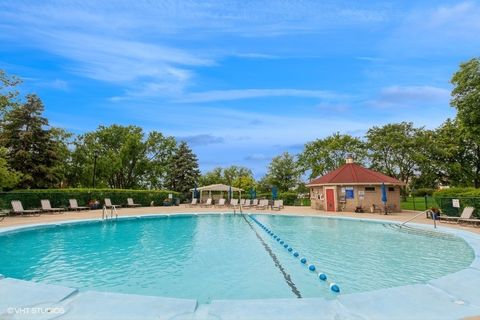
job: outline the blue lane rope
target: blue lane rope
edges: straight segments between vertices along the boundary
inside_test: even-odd
[[[248,215],[257,225],[287,250],[288,252],[293,253],[293,257],[297,258],[301,255],[291,247],[283,240],[266,226],[250,215]],[[319,280],[324,281],[329,285],[330,290],[336,293],[340,293],[340,287],[335,283],[329,281],[326,274],[317,270],[316,266],[312,264],[308,265],[309,270],[316,273]],[[307,264],[307,258],[303,256],[300,260],[301,263],[305,265]]]

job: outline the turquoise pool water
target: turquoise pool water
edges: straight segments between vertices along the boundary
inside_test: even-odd
[[[256,219],[268,227],[308,260],[307,265],[303,264],[247,216],[219,215],[187,215],[183,216],[158,217],[78,224],[66,224],[0,235],[0,273],[9,277],[58,284],[86,289],[161,296],[198,299],[203,304],[215,299],[254,299],[277,298],[316,297],[334,298],[335,294],[330,291],[327,283],[318,280],[315,273],[309,271],[307,266],[311,263],[341,287],[341,293],[352,293],[408,284],[421,283],[466,268],[474,259],[474,252],[463,239],[447,235],[429,233],[413,229],[403,230],[388,224],[338,219],[326,219],[314,217],[300,217],[256,215]]]

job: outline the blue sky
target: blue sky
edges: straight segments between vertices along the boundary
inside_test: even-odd
[[[46,106],[46,113],[52,124],[77,133],[95,129],[98,125],[133,124],[187,140],[198,155],[203,172],[216,166],[239,165],[250,167],[257,178],[263,175],[271,158],[285,151],[299,153],[304,143],[338,131],[360,136],[371,126],[400,121],[413,121],[416,125],[434,128],[456,113],[449,105],[450,79],[458,64],[480,54],[480,2],[476,1],[261,1],[194,1],[112,1],[0,1],[0,68],[24,78],[22,91],[39,93]]]

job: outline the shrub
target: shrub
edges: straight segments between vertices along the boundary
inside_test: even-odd
[[[118,189],[33,189],[29,190],[18,190],[0,193],[0,207],[4,209],[11,209],[11,200],[20,200],[25,208],[36,208],[40,207],[40,200],[45,199],[49,199],[53,207],[67,207],[69,204],[69,199],[76,198],[80,206],[86,206],[92,200],[97,200],[103,204],[105,198],[110,198],[113,204],[126,205],[127,198],[133,198],[135,202],[148,207],[153,200],[155,205],[162,205],[164,200],[168,198],[168,194],[173,194],[174,199],[180,195],[176,192],[165,190],[140,190]]]
[[[417,197],[432,196],[435,191],[435,189],[429,188],[420,188],[418,189],[413,191],[412,194],[412,195]]]

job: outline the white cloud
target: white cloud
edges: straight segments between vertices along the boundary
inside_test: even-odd
[[[444,104],[449,102],[450,92],[448,89],[430,86],[389,86],[391,87],[386,87],[381,90],[377,99],[370,101],[370,104],[379,107],[409,106],[416,106],[420,105],[425,106],[429,106],[433,104],[443,103]]]
[[[175,100],[175,102],[182,103],[198,103],[218,101],[224,101],[244,99],[268,97],[301,97],[306,98],[329,99],[337,98],[339,95],[330,91],[316,90],[312,90],[290,89],[284,88],[282,89],[244,89],[222,90],[215,90],[203,92],[189,93]]]

